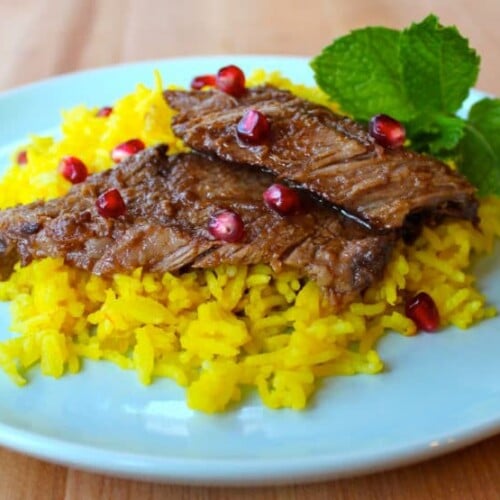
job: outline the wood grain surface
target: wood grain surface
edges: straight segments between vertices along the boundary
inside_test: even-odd
[[[500,42],[500,0],[399,0],[204,0],[0,0],[0,90],[67,72],[125,62],[185,55],[234,53],[314,55],[335,37],[368,24],[376,24],[400,28],[433,12],[439,15],[444,24],[456,24],[482,56],[482,68],[477,87],[500,96],[500,65],[498,61]],[[409,467],[368,476],[316,484],[243,489],[227,488],[208,488],[157,484],[106,477],[50,464],[0,448],[0,500],[50,499],[73,500],[114,499],[153,500],[166,498],[199,499],[385,499],[500,499],[500,435],[446,456]]]

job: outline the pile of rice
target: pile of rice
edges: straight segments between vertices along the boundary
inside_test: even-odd
[[[485,298],[474,286],[474,276],[468,271],[472,255],[491,252],[495,237],[500,235],[500,199],[484,199],[480,207],[481,226],[478,230],[466,221],[450,221],[434,229],[426,228],[414,246],[398,246],[381,282],[366,292],[363,298],[338,315],[331,312],[314,282],[301,280],[293,270],[274,274],[268,265],[238,266],[223,265],[211,270],[197,270],[180,275],[147,273],[138,268],[129,275],[118,274],[108,279],[66,266],[61,259],[43,259],[23,268],[17,266],[9,280],[0,284],[0,300],[11,301],[13,337],[0,344],[0,367],[20,386],[28,381],[30,368],[37,365],[43,374],[55,377],[80,371],[84,359],[112,361],[124,369],[135,370],[141,383],[149,384],[159,377],[168,377],[186,388],[189,407],[206,412],[220,412],[241,399],[243,388],[255,387],[265,405],[274,408],[304,409],[320,378],[327,376],[381,372],[384,364],[374,349],[378,339],[389,330],[412,336],[417,332],[414,323],[403,314],[403,295],[426,290],[435,300],[440,312],[442,329],[451,324],[464,329],[496,312],[487,306]],[[173,134],[169,125],[173,114],[162,97],[162,85],[158,76],[154,90],[142,86],[116,103],[108,118],[96,117],[96,110],[80,106],[63,113],[62,138],[32,137],[26,146],[29,162],[21,167],[13,163],[0,182],[0,208],[63,195],[71,186],[56,170],[62,156],[73,155],[82,159],[93,173],[112,167],[109,154],[115,145],[131,138],[139,138],[149,145],[168,143],[171,154],[183,150],[183,145]],[[250,85],[268,82],[319,103],[331,105],[318,89],[294,85],[277,73],[257,72],[250,79]]]

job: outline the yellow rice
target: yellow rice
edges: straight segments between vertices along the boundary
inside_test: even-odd
[[[222,265],[215,269],[194,271],[180,275],[147,273],[138,268],[129,275],[118,274],[108,280],[65,265],[61,259],[43,259],[23,268],[17,266],[9,280],[0,284],[0,300],[11,301],[12,337],[0,343],[0,366],[15,383],[22,385],[28,381],[31,367],[38,366],[43,374],[55,377],[79,371],[85,359],[110,361],[125,369],[136,370],[139,381],[147,385],[164,376],[185,387],[189,407],[206,412],[220,412],[241,399],[243,387],[255,387],[265,405],[274,408],[304,409],[320,378],[327,376],[380,372],[384,365],[375,350],[376,341],[389,329],[408,336],[416,333],[415,325],[403,313],[402,291],[426,291],[435,299],[441,314],[443,330],[449,325],[465,328],[496,313],[474,285],[474,277],[469,270],[472,255],[491,252],[495,237],[500,235],[500,199],[483,199],[480,206],[481,226],[478,230],[465,221],[450,221],[434,229],[426,228],[414,246],[398,246],[381,282],[367,291],[362,299],[340,314],[332,314],[315,283],[301,280],[293,270],[274,274],[267,265],[239,266]],[[0,182],[0,208],[63,195],[71,185],[56,172],[61,156],[78,155],[94,173],[112,167],[108,152],[117,144],[131,138],[140,138],[148,145],[167,143],[172,153],[183,151],[183,145],[173,134],[169,124],[173,113],[161,96],[161,82],[158,78],[153,90],[142,85],[114,104],[114,112],[106,119],[95,117],[95,109],[78,106],[63,113],[61,138],[32,136],[27,146],[29,163],[18,167],[14,161]],[[331,106],[320,90],[292,84],[278,73],[255,72],[249,84],[269,82],[318,103]]]

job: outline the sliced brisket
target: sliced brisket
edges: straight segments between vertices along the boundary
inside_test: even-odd
[[[394,235],[374,235],[360,225],[312,199],[307,193],[303,193],[304,210],[295,216],[283,217],[266,208],[262,200],[262,193],[274,180],[273,176],[259,172],[250,167],[232,165],[195,154],[188,154],[168,157],[164,147],[155,147],[131,157],[112,170],[90,176],[86,182],[73,186],[66,196],[46,202],[38,202],[0,212],[0,254],[1,270],[4,277],[10,273],[15,262],[19,261],[24,265],[35,259],[46,257],[63,257],[68,264],[99,274],[129,271],[140,266],[149,271],[175,271],[185,267],[210,268],[222,263],[239,264],[269,263],[275,271],[287,266],[313,279],[327,291],[333,304],[340,306],[349,302],[381,276],[394,244]],[[245,224],[245,239],[240,243],[225,243],[215,240],[207,230],[207,223],[211,215],[225,208],[239,213]],[[118,188],[127,205],[127,213],[117,219],[100,217],[96,211],[95,200],[103,192],[112,187]]]
[[[362,126],[323,107],[300,99],[290,93],[267,86],[247,89],[246,95],[238,99],[218,91],[166,91],[165,96],[169,104],[179,112],[174,119],[174,131],[188,146],[200,152],[211,154],[228,161],[247,164],[268,170],[280,178],[309,190],[364,221],[371,227],[378,230],[401,229],[410,217],[412,225],[416,218],[439,219],[445,215],[475,220],[477,216],[477,204],[474,187],[463,177],[438,160],[403,149],[395,150],[385,149],[376,143]],[[254,108],[265,114],[271,124],[271,135],[262,145],[250,145],[239,140],[235,132],[236,125],[248,108]]]

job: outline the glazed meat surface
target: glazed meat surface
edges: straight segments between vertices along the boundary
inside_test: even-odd
[[[179,111],[173,122],[174,131],[190,148],[232,162],[249,164],[271,172],[280,178],[309,190],[317,194],[378,230],[400,229],[411,219],[438,220],[446,215],[475,220],[477,216],[477,204],[474,187],[463,177],[438,160],[403,149],[389,150],[377,144],[362,126],[323,107],[300,99],[288,92],[267,86],[248,89],[244,96],[238,99],[218,91],[165,91],[165,97],[171,107]],[[249,145],[236,136],[236,125],[248,108],[257,109],[267,117],[271,125],[270,136],[260,145]]]
[[[111,170],[90,176],[84,183],[73,186],[66,196],[46,202],[37,202],[0,211],[0,254],[1,270],[4,277],[11,272],[13,264],[19,260],[24,266],[34,259],[46,257],[63,257],[68,264],[102,275],[129,271],[140,266],[149,271],[175,271],[186,268],[212,268],[222,263],[233,264],[268,263],[276,272],[284,267],[298,270],[303,277],[309,277],[323,287],[335,306],[345,305],[380,277],[390,255],[395,239],[393,235],[373,235],[364,227],[302,193],[303,208],[299,214],[283,217],[266,207],[262,200],[262,193],[276,178],[249,167],[232,165],[195,154],[167,156],[165,147],[159,146],[133,156]],[[239,213],[245,223],[245,237],[240,243],[226,243],[215,239],[207,230],[207,223],[212,215],[225,208]],[[118,188],[127,206],[126,214],[117,218],[104,218],[97,213],[95,200],[103,192],[112,187]]]

